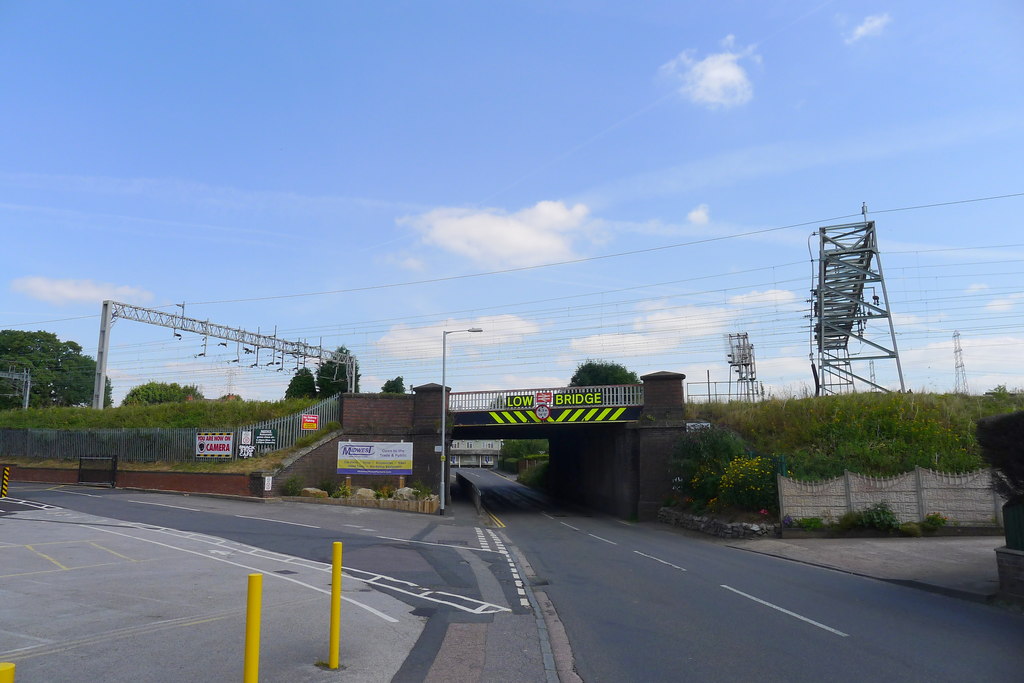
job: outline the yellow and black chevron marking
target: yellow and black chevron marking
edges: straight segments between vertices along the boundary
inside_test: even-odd
[[[2,467],[2,482],[0,482],[0,498],[7,498],[9,480],[10,476],[10,467]]]
[[[458,413],[455,417],[455,424],[460,425],[515,425],[547,423],[552,424],[579,424],[586,423],[635,421],[639,417],[640,406],[631,406],[627,407],[617,406],[618,407],[552,408],[548,420],[541,420],[533,410],[504,410]]]

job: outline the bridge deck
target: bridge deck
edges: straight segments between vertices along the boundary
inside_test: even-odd
[[[642,384],[567,387],[474,392],[458,392],[449,394],[449,409],[455,426],[461,426],[563,424],[630,422],[639,419],[644,400]]]

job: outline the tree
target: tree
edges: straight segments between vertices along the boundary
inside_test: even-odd
[[[405,394],[404,380],[402,376],[397,377],[386,381],[382,387],[381,392],[388,394]]]
[[[132,388],[122,401],[122,406],[143,405],[152,405],[166,403],[175,403],[204,399],[202,392],[194,385],[188,385],[182,386],[175,383],[149,382]]]
[[[315,379],[312,372],[307,368],[303,367],[295,373],[286,390],[285,395],[285,399],[298,398],[315,398],[317,395],[317,389]]]
[[[636,384],[640,382],[637,374],[620,364],[608,361],[587,359],[587,361],[580,363],[570,381],[569,386],[592,386],[626,384]]]
[[[344,393],[348,391],[348,383],[345,364],[333,362],[326,362],[317,369],[316,376],[316,382],[319,397],[326,398],[339,393]],[[357,362],[355,367],[353,392],[359,392],[359,380],[360,376]],[[351,354],[345,346],[338,346],[337,354],[348,355]]]
[[[10,363],[19,369],[29,369],[31,376],[30,407],[79,406],[91,404],[97,364],[93,358],[82,353],[82,347],[74,341],[62,341],[52,333],[41,331],[32,332],[13,330],[0,330],[0,362],[6,371],[6,364]],[[14,396],[0,396],[0,409],[21,407],[21,398]],[[110,405],[111,386],[108,379],[105,389],[105,404]]]

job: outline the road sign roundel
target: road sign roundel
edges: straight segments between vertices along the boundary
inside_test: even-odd
[[[538,419],[543,420],[547,420],[550,416],[550,410],[549,406],[545,405],[538,405],[535,409],[535,413]]]

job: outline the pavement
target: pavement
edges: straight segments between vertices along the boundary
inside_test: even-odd
[[[982,602],[994,602],[1000,589],[995,549],[1006,545],[1003,536],[950,536],[929,538],[783,539],[767,538],[726,542],[728,546],[740,549],[886,581],[958,598]]]
[[[263,574],[260,679],[266,681],[518,680],[558,681],[554,668],[569,655],[556,650],[569,642],[552,631],[550,643],[536,642],[539,634],[546,634],[544,594],[529,594],[535,613],[502,616],[491,623],[452,623],[432,636],[424,612],[354,579],[343,581],[341,671],[329,671],[321,664],[328,659],[328,613],[324,606],[330,587],[330,566],[204,535],[126,523],[59,508],[22,506],[0,517],[0,662],[16,662],[18,681],[102,680],[107,681],[216,681],[242,678],[247,578],[252,573]],[[738,549],[884,580],[963,599],[991,603],[999,587],[994,549],[1005,544],[1001,536],[920,538],[723,540],[697,537]],[[440,643],[435,661],[414,662],[417,643],[434,637]],[[532,633],[515,652],[505,652],[495,645]],[[486,594],[500,600],[500,588],[480,583]],[[495,583],[481,567],[480,580]]]

